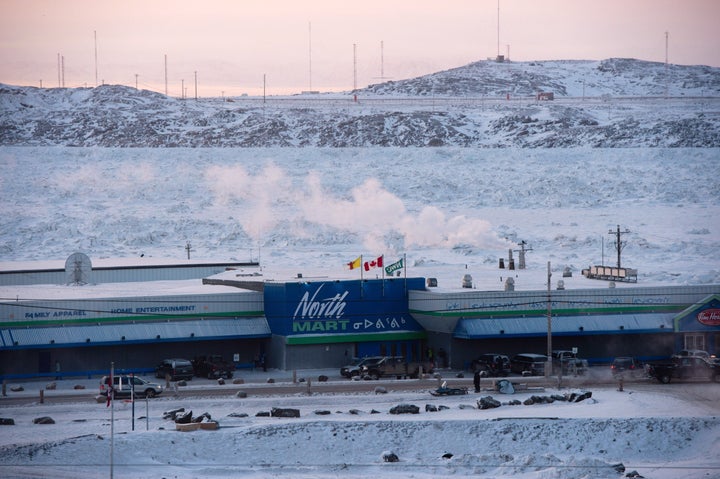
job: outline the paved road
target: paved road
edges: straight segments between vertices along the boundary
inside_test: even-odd
[[[389,391],[430,391],[436,389],[442,381],[447,381],[449,387],[466,387],[472,392],[473,386],[472,377],[459,378],[453,377],[418,379],[389,379],[377,381],[353,381],[338,377],[330,378],[326,383],[311,379],[293,383],[289,378],[273,383],[257,381],[234,385],[230,380],[224,385],[220,385],[215,381],[196,379],[188,383],[187,387],[169,388],[159,397],[198,398],[233,396],[239,391],[244,391],[250,396],[284,396],[294,394],[312,392],[312,394],[338,394],[371,393],[378,387],[382,387]],[[685,381],[675,381],[669,384],[661,384],[647,379],[625,380],[623,387],[636,390],[660,392],[701,403],[720,414],[720,384],[716,383]],[[89,387],[85,390],[43,390],[44,402],[48,404],[61,404],[96,401],[96,390]],[[561,386],[569,388],[619,387],[619,384],[608,377],[589,376],[567,377],[562,378]],[[36,394],[27,391],[21,396],[11,392],[5,397],[0,397],[0,407],[39,403],[40,395],[39,390]],[[558,377],[547,379],[540,377],[523,378],[519,377],[511,377],[514,383],[526,384],[531,387],[558,387]],[[484,390],[493,387],[495,379],[483,378],[481,386]]]

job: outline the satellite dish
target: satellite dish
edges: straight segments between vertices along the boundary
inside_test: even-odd
[[[89,283],[89,278],[92,268],[91,260],[86,254],[77,252],[69,256],[65,264],[65,268],[67,284],[82,285]]]

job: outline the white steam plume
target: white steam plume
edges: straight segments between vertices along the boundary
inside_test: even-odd
[[[324,188],[318,174],[311,172],[304,178],[304,185],[295,185],[284,171],[275,165],[269,165],[255,175],[249,174],[242,166],[209,168],[205,176],[216,199],[216,206],[233,208],[232,216],[236,217],[247,234],[256,241],[261,241],[282,226],[284,234],[306,237],[308,231],[290,230],[290,226],[309,224],[357,234],[368,251],[387,251],[392,248],[387,238],[400,236],[404,244],[393,247],[440,247],[449,248],[460,245],[492,248],[507,247],[506,242],[498,238],[487,221],[460,215],[449,218],[436,207],[426,206],[417,215],[408,212],[402,199],[384,189],[378,179],[368,179],[349,191],[349,197],[345,199],[335,196]]]

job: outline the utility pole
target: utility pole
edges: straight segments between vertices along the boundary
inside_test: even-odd
[[[136,72],[135,77],[135,87],[137,91],[138,88],[138,76],[139,76]]]
[[[165,95],[168,96],[168,82],[167,63],[167,56],[165,53],[164,58],[164,63],[165,83]]]
[[[198,97],[197,88],[197,71],[194,72],[195,88],[195,99],[197,102]]]
[[[546,378],[550,376],[552,371],[552,331],[551,320],[552,316],[551,297],[551,264],[548,260],[547,267],[547,361],[545,367],[545,376]]]
[[[621,242],[621,234],[627,234],[631,232],[626,229],[625,231],[621,231],[618,224],[616,231],[609,230],[608,234],[616,235],[616,242],[615,240],[616,245],[617,257],[617,269],[621,268],[621,252],[623,248],[624,250],[625,242]]]

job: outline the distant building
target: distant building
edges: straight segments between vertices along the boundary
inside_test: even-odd
[[[554,93],[552,92],[539,92],[535,98],[539,101],[550,101],[554,100]]]

